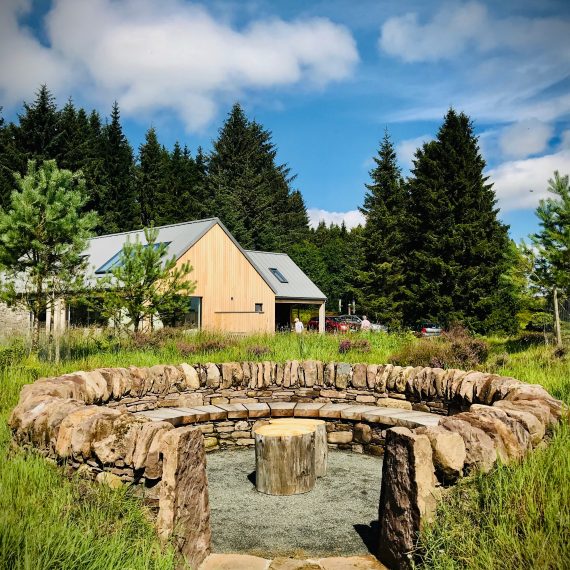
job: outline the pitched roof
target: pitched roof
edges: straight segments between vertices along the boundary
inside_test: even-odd
[[[291,260],[287,254],[252,251],[245,251],[219,219],[212,218],[157,227],[158,233],[157,242],[168,242],[168,249],[167,256],[179,258],[216,224],[220,226],[237,247],[241,251],[275,294],[277,298],[286,298],[302,300],[326,300],[325,296],[300,268]],[[90,239],[86,253],[91,274],[96,277],[95,272],[117,254],[118,254],[127,240],[145,242],[144,229],[100,236]],[[270,270],[272,268],[278,269],[287,278],[287,283],[280,282]]]
[[[326,296],[322,292],[296,264],[286,253],[279,253],[255,251],[248,251],[245,252],[258,269],[264,279],[274,291],[277,298],[285,299],[306,300],[325,300]],[[287,282],[283,282],[271,269],[277,270]]]

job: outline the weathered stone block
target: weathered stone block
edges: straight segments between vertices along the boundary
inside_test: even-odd
[[[164,461],[157,522],[157,528],[159,535],[164,541],[171,540],[188,565],[193,568],[197,568],[211,552],[210,510],[209,506],[203,437],[200,432],[190,427],[174,429],[165,436],[162,449]]]

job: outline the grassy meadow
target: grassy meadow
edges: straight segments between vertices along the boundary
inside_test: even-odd
[[[63,471],[37,455],[12,448],[7,420],[23,385],[38,378],[75,370],[106,366],[151,365],[159,363],[206,362],[308,359],[379,363],[404,360],[423,343],[409,334],[377,334],[340,336],[311,334],[286,334],[233,337],[203,333],[185,336],[167,332],[121,340],[111,335],[75,331],[62,339],[60,364],[50,360],[50,351],[44,347],[36,357],[28,355],[25,344],[15,340],[0,347],[0,570],[64,569],[175,569],[172,549],[160,547],[146,507],[126,489],[113,491],[64,475]],[[451,491],[442,504],[436,521],[421,537],[422,568],[469,569],[570,568],[570,430],[566,424],[554,432],[549,446],[532,454],[520,465],[497,467],[490,475],[470,477]],[[510,339],[490,338],[488,354],[478,368],[544,385],[553,395],[570,403],[570,358],[554,354],[553,347]],[[422,348],[429,360],[433,343]]]

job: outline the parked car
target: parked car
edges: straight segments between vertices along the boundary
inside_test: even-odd
[[[329,316],[325,316],[325,332],[347,333],[350,327],[343,321],[339,317]],[[308,321],[307,326],[307,330],[318,330],[319,324],[319,316],[314,316]]]
[[[361,329],[362,319],[356,315],[342,315],[338,317],[338,318],[343,320],[349,327],[351,331],[360,331]],[[386,326],[378,323],[371,323],[370,328],[371,332],[387,332],[388,328]]]
[[[425,337],[429,337],[440,336],[443,331],[442,327],[438,324],[433,322],[424,322],[419,325],[418,330],[420,336]]]

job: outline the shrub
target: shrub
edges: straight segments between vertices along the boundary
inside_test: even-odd
[[[352,350],[363,352],[370,352],[371,348],[370,343],[367,339],[358,339],[352,340],[348,339],[344,339],[339,342],[339,346],[338,351],[341,354],[345,354]]]
[[[178,341],[175,346],[177,351],[183,356],[187,356],[195,354],[198,352],[198,347],[194,344],[183,341]]]
[[[436,338],[423,338],[416,342],[405,346],[402,350],[391,357],[391,362],[401,366],[426,366],[444,368],[472,368],[484,362],[488,358],[489,347],[486,341],[472,337],[465,328],[456,325],[440,337]]]
[[[273,351],[268,347],[266,346],[254,345],[247,348],[247,355],[252,358],[259,358],[270,354]]]
[[[0,369],[6,368],[12,365],[18,364],[26,356],[26,348],[23,340],[17,339],[7,346],[0,347]]]

